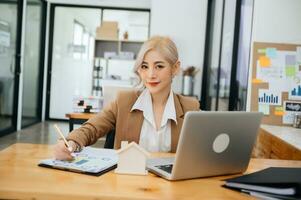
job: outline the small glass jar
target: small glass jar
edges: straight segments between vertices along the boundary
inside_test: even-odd
[[[293,127],[297,128],[301,128],[301,113],[296,113],[294,116]]]

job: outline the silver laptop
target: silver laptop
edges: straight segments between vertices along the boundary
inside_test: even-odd
[[[262,116],[261,112],[214,112],[192,111],[186,113],[183,124],[175,157],[169,158],[148,159],[147,164],[147,169],[152,172],[169,180],[176,180],[203,177],[232,174],[246,171],[257,135]]]

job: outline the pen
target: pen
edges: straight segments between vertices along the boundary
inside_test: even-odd
[[[72,149],[72,148],[67,141],[63,134],[59,128],[55,123],[54,126],[59,136],[59,137],[63,139],[65,144],[68,148],[68,149],[71,153]]]

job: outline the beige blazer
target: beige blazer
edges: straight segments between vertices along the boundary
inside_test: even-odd
[[[132,106],[133,106],[140,94],[140,92],[136,91],[123,91],[118,94],[116,99],[112,102],[99,113],[94,117],[90,119],[86,122],[79,128],[71,132],[66,139],[73,140],[82,146],[86,146],[94,144],[98,138],[105,136],[109,131],[115,128],[115,135],[114,148],[119,150],[122,141],[134,142],[139,143],[140,135],[142,124],[144,119],[142,111],[136,110],[131,111]],[[184,115],[187,111],[195,110],[199,110],[199,103],[196,99],[189,97],[185,97],[181,95],[174,94],[174,101],[176,113],[177,124],[173,121],[171,121],[171,152],[176,152],[180,132],[183,123]]]

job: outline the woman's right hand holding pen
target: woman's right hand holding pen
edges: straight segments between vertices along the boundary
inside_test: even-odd
[[[68,143],[70,147],[71,148],[68,148],[63,140],[58,140],[58,142],[54,147],[54,158],[58,160],[73,160],[74,156],[73,158],[72,154],[75,150],[77,146],[77,145],[74,141],[70,140],[69,139]]]

